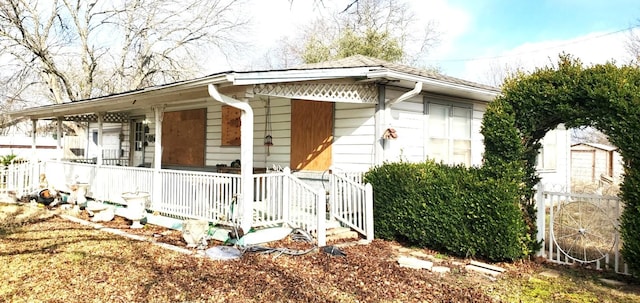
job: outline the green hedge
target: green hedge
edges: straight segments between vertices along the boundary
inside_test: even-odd
[[[517,182],[487,177],[487,172],[480,168],[467,168],[463,166],[449,166],[428,161],[423,163],[415,164],[402,162],[385,164],[375,168],[366,174],[365,179],[374,187],[374,212],[376,237],[386,239],[403,241],[413,245],[444,251],[455,255],[480,257],[495,261],[519,259],[528,254],[526,242],[526,229],[519,206],[519,187]]]

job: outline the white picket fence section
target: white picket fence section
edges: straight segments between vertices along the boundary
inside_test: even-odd
[[[542,241],[543,249],[537,254],[553,262],[563,264],[585,264],[597,269],[613,269],[616,273],[628,274],[628,268],[620,253],[621,244],[618,221],[621,213],[621,203],[619,197],[594,194],[581,194],[562,191],[554,191],[553,187],[539,184],[536,192],[538,241]]]
[[[19,197],[24,195],[33,193],[34,191],[38,189],[40,181],[40,174],[43,168],[43,164],[39,162],[24,162],[20,163],[16,163],[6,166],[0,166],[0,195],[14,195]]]
[[[371,184],[363,184],[362,173],[332,173],[329,178],[330,180],[330,214],[331,218],[336,220],[365,236],[367,240],[373,240],[374,236],[373,215],[373,190]]]

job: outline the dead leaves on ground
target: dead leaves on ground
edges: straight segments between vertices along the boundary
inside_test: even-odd
[[[334,257],[320,252],[297,256],[245,253],[241,259],[233,261],[216,261],[173,252],[146,242],[134,241],[65,220],[55,215],[23,225],[12,225],[0,238],[0,261],[3,265],[0,278],[4,282],[0,288],[0,299],[13,302],[208,302],[404,302],[412,301],[485,302],[492,300],[477,289],[444,282],[440,277],[429,272],[401,268],[392,260],[393,252],[390,243],[377,240],[368,245],[344,247],[347,257]],[[150,227],[134,232],[147,234],[166,232],[159,240],[179,241],[178,235]],[[116,221],[110,225],[119,224],[128,229],[126,222]]]

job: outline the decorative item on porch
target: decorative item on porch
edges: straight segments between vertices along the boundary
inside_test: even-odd
[[[192,220],[185,220],[183,224],[182,232],[182,236],[186,243],[187,243],[187,247],[194,248],[202,245],[206,247],[207,243],[206,238],[209,228],[209,222],[205,220]]]
[[[67,202],[74,205],[75,209],[82,207],[83,208],[86,206],[87,200],[86,196],[88,192],[89,187],[89,183],[84,183],[76,181],[71,184],[66,184],[70,191],[70,195]]]
[[[124,215],[127,219],[132,221],[130,228],[142,228],[143,226],[140,222],[145,216],[145,210],[150,194],[145,192],[126,192],[121,195],[127,205],[127,209],[125,215]]]
[[[107,222],[112,220],[115,216],[115,210],[113,206],[100,202],[92,201],[88,201],[85,209],[91,218],[91,222]]]
[[[268,157],[270,154],[270,147],[273,146],[272,128],[271,121],[271,110],[270,99],[268,96],[265,107],[266,108],[265,113],[265,131],[264,144],[266,148],[266,153]]]
[[[397,138],[398,136],[396,130],[393,128],[387,128],[383,134],[383,139],[388,140],[398,139]]]

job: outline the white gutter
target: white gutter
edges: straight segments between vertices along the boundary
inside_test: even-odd
[[[478,98],[480,100],[489,102],[501,93],[498,89],[492,90],[483,88],[473,87],[467,85],[443,80],[439,80],[425,77],[410,75],[403,73],[385,70],[385,71],[370,72],[367,76],[369,78],[384,78],[404,80],[414,82],[421,82],[427,85],[456,90],[474,94],[478,97],[482,96],[483,98]]]
[[[390,123],[392,118],[391,113],[391,106],[402,102],[407,100],[419,94],[422,90],[422,82],[416,82],[414,88],[410,91],[406,92],[397,98],[385,101],[385,105],[384,109],[385,111],[385,115],[383,123],[387,127],[391,127]]]
[[[241,185],[241,193],[239,203],[241,211],[241,227],[245,233],[249,231],[252,225],[253,211],[253,165],[253,111],[249,104],[232,98],[219,93],[215,85],[209,83],[208,88],[209,95],[215,100],[238,109],[242,110],[241,119]]]
[[[422,86],[423,86],[422,82],[416,82],[415,87],[410,91],[406,92],[402,95],[397,98],[384,102],[386,103],[385,108],[394,104],[400,103],[419,94],[422,90]]]

